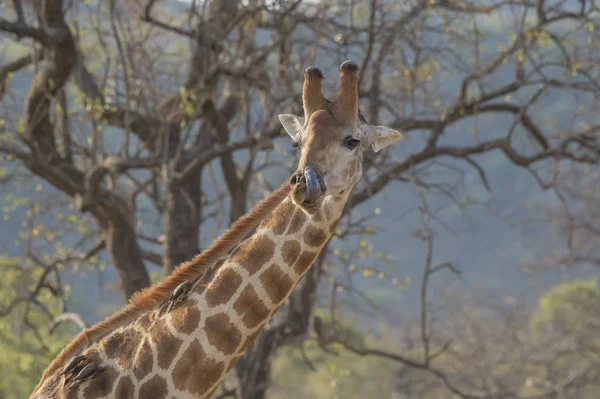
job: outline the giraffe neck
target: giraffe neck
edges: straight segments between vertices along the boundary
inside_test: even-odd
[[[74,393],[75,397],[87,399],[101,397],[152,397],[157,399],[175,397],[208,398],[254,340],[310,267],[333,232],[336,224],[342,213],[348,192],[339,195],[327,197],[318,213],[308,216],[287,197],[264,222],[230,254],[221,260],[204,278],[196,282],[186,298],[169,313],[154,320],[152,311],[142,316],[134,323],[120,328],[93,345],[85,352],[93,361],[106,367],[104,372],[88,382],[84,382]]]
[[[319,212],[310,217],[287,198],[264,223],[228,257],[206,283],[199,282],[189,297],[189,307],[199,314],[197,325],[192,334],[185,336],[185,340],[174,359],[171,373],[175,389],[191,393],[200,398],[208,397],[255,339],[276,311],[286,299],[312,264],[333,232],[336,224],[341,215],[347,194],[343,194],[336,197],[328,197]],[[177,323],[177,312],[171,315],[172,324]],[[206,370],[215,370],[207,377]]]

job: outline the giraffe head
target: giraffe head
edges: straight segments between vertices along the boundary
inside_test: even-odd
[[[374,126],[367,123],[358,110],[358,66],[349,60],[340,65],[341,84],[334,100],[327,99],[322,93],[323,74],[317,67],[308,67],[304,73],[303,98],[304,117],[287,114],[279,115],[279,119],[287,132],[301,150],[301,155],[297,170],[290,182],[293,188],[291,196],[294,203],[309,214],[316,213],[326,196],[335,195],[351,190],[361,177],[363,152],[370,147],[376,152],[387,146],[400,140],[402,136],[398,131],[382,126]]]

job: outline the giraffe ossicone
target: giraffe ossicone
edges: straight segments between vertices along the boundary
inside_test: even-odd
[[[322,93],[321,82],[324,75],[318,68],[310,67],[305,71],[303,90],[303,116],[278,115],[282,125],[301,150],[298,166],[289,183],[272,194],[237,222],[208,249],[189,262],[183,264],[162,282],[134,296],[126,308],[77,336],[45,371],[31,398],[210,398],[230,369],[234,366],[311,266],[334,231],[350,192],[361,176],[363,153],[369,147],[377,151],[402,139],[401,133],[389,128],[369,125],[358,111],[358,66],[347,60],[340,67],[340,88],[334,100],[327,99]],[[59,374],[74,357],[85,355],[85,365],[75,361],[74,369],[90,372],[75,382],[71,375]]]

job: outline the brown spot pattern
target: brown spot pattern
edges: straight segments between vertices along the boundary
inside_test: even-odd
[[[131,367],[132,361],[138,346],[143,336],[138,331],[131,329],[127,329],[125,330],[119,331],[108,336],[101,344],[107,357],[111,359],[115,359],[121,368],[128,369]]]
[[[108,358],[111,359],[118,353],[121,340],[122,333],[121,331],[117,331],[112,333],[100,342],[100,346],[105,353]]]
[[[144,338],[138,357],[134,361],[133,368],[133,372],[137,379],[141,380],[151,372],[153,365],[153,359],[152,350],[147,338]]]
[[[213,265],[209,267],[209,268],[204,274],[194,288],[194,292],[198,293],[200,294],[204,292],[207,286],[207,282],[211,281],[225,261],[227,259],[221,259]]]
[[[135,324],[141,327],[142,329],[147,330],[151,325],[153,321],[153,315],[154,311],[151,311],[139,317]]]
[[[231,268],[225,268],[217,275],[213,283],[208,288],[206,295],[206,302],[209,307],[214,307],[227,302],[240,286],[242,282],[241,276]]]
[[[130,377],[128,376],[122,376],[119,381],[116,388],[115,394],[115,398],[126,399],[133,398],[135,391],[135,387]]]
[[[141,398],[145,398],[162,399],[167,398],[168,392],[168,388],[167,383],[165,379],[159,375],[156,375],[149,380],[140,387],[139,396]]]
[[[96,398],[100,397],[105,396],[112,392],[112,389],[116,381],[118,374],[114,368],[106,365],[104,371],[96,375],[90,380],[89,385],[85,389],[83,393],[84,398],[90,397],[91,398]]]
[[[248,285],[242,292],[236,301],[233,306],[235,311],[241,316],[244,323],[248,328],[254,328],[264,321],[269,314],[269,309],[263,304],[252,286]]]
[[[272,301],[276,304],[283,301],[292,287],[293,282],[282,270],[279,265],[273,264],[260,276],[260,280],[264,288]]]
[[[243,267],[252,275],[258,271],[266,263],[274,256],[275,243],[265,235],[261,234],[250,239],[246,242],[232,254],[230,261],[239,263]]]
[[[321,211],[317,211],[316,213],[311,216],[311,219],[316,222],[318,222],[322,221],[322,215]]]
[[[299,231],[304,224],[305,224],[306,218],[306,214],[299,208],[297,208],[291,220],[289,228],[287,232],[287,234],[293,234]]]
[[[166,320],[161,318],[154,326],[151,331],[151,336],[157,348],[160,348],[157,352],[157,362],[159,367],[163,369],[168,369],[177,353],[183,341],[171,334],[166,324]]]
[[[317,252],[305,251],[299,256],[298,260],[294,266],[294,270],[300,275],[303,275],[312,264],[317,256]]]
[[[223,362],[217,362],[211,358],[209,358],[202,348],[199,340],[194,340],[190,345],[177,363],[173,371],[173,382],[177,389],[188,392],[195,395],[201,395],[207,392],[220,378],[224,370],[225,366]]]
[[[201,313],[194,301],[186,300],[182,306],[176,309],[170,313],[171,317],[171,322],[177,331],[184,334],[190,334],[195,331],[198,326],[201,317]]]
[[[222,352],[227,355],[233,354],[241,341],[242,335],[235,325],[232,322],[228,315],[224,313],[220,313],[215,315],[211,316],[206,319],[204,329],[209,343],[217,348]]]
[[[262,225],[262,227],[268,229],[272,230],[275,234],[279,235],[283,234],[288,225],[291,218],[295,209],[295,205],[289,200],[287,200],[277,207],[273,213]]]
[[[282,257],[285,263],[291,266],[295,263],[300,253],[301,249],[300,245],[297,241],[289,240],[285,241],[281,249]]]
[[[327,236],[324,230],[320,228],[312,226],[313,225],[308,225],[304,233],[304,242],[308,245],[312,247],[318,247],[325,243]]]
[[[88,358],[90,363],[91,362],[100,364],[103,361],[99,354],[99,349],[96,347],[91,347],[85,352],[84,353]]]

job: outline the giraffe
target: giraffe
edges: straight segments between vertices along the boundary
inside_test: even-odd
[[[402,135],[389,127],[368,125],[358,110],[358,66],[350,60],[340,65],[340,87],[334,100],[327,99],[322,93],[323,74],[317,67],[308,67],[304,73],[303,96],[304,117],[288,114],[279,115],[279,121],[301,151],[297,170],[286,183],[245,215],[208,249],[189,262],[181,265],[164,281],[134,296],[127,308],[77,336],[46,370],[30,398],[210,398],[220,383],[298,284],[333,233],[351,191],[362,175],[363,152],[369,147],[377,151],[400,140]]]

